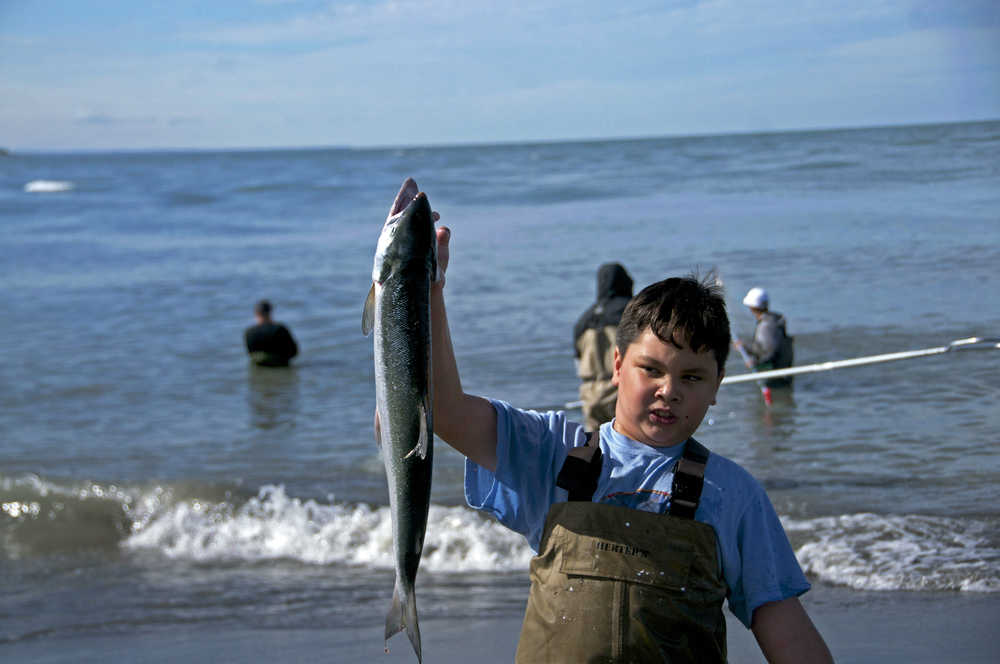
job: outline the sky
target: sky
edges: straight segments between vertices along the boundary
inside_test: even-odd
[[[357,0],[350,2],[307,0],[88,0],[0,0],[0,147],[17,150],[71,150],[429,145],[682,135],[1000,119],[1000,0],[505,0]]]

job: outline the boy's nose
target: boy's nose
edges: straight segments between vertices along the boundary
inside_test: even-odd
[[[656,392],[657,398],[667,402],[680,400],[680,393],[677,388],[676,390],[677,382],[668,378],[663,380]]]

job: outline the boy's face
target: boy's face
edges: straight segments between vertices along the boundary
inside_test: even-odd
[[[616,347],[613,381],[618,387],[618,393],[614,429],[632,439],[655,447],[666,447],[682,443],[693,434],[700,424],[709,406],[715,404],[716,394],[723,377],[712,351],[706,350],[696,353],[686,346],[680,349],[659,339],[649,327],[626,348],[622,357]]]

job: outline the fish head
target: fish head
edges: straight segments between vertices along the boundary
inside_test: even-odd
[[[433,280],[437,272],[436,250],[436,235],[432,211],[426,193],[420,192],[413,178],[407,178],[395,198],[381,232],[376,250],[372,277],[374,282],[382,283],[392,272],[424,263]]]

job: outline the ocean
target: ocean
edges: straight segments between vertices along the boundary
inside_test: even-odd
[[[576,399],[571,327],[594,299],[596,268],[609,260],[624,264],[639,287],[665,277],[715,269],[724,282],[735,333],[750,336],[754,320],[739,301],[752,285],[769,289],[773,308],[787,315],[798,365],[939,346],[964,337],[1000,335],[1000,122],[977,123],[736,135],[446,147],[15,154],[0,157],[0,300],[4,314],[0,374],[0,660],[82,661],[88,646],[141,636],[161,645],[212,642],[216,647],[187,651],[184,661],[227,661],[218,634],[293,637],[328,630],[363,636],[356,652],[297,651],[300,661],[368,661],[382,655],[381,631],[392,595],[391,529],[385,478],[372,430],[374,395],[372,340],[360,332],[377,236],[400,182],[412,175],[453,232],[446,301],[465,390],[535,409],[563,408]],[[817,596],[857,614],[859,623],[922,602],[941,611],[957,602],[1000,620],[1000,351],[987,349],[804,375],[768,409],[753,382],[724,386],[696,436],[708,447],[744,465],[767,489]],[[524,608],[530,552],[522,538],[463,505],[463,457],[437,441],[430,520],[416,593],[426,642],[434,627],[468,620],[516,622]],[[296,337],[302,352],[287,371],[250,367],[241,340],[255,301],[266,296]],[[400,661],[415,661],[403,636],[389,643]],[[486,653],[479,661],[509,661],[511,652]],[[746,372],[735,352],[726,370]]]

